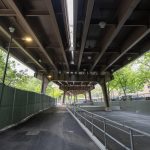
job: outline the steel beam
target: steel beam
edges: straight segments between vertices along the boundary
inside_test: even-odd
[[[43,16],[49,16],[49,12],[44,10],[28,10],[25,14],[25,16],[30,17]]]
[[[104,80],[104,77],[107,82],[113,79],[112,73],[111,75],[109,72],[107,72],[103,75],[99,75],[85,74],[66,74],[62,73],[62,74],[51,73],[51,81],[59,81],[61,82],[63,81],[74,82],[72,83],[77,82],[101,82],[103,78]]]
[[[65,24],[65,29],[67,36],[67,41],[70,46],[70,36],[69,25],[68,16],[67,9],[67,5],[66,0],[61,0],[62,11],[63,13],[62,12],[64,22]]]
[[[57,36],[58,42],[59,40],[60,48],[61,52],[66,64],[67,70],[69,71],[70,70],[67,58],[65,52],[61,37],[59,30],[59,28],[56,20],[55,13],[53,8],[52,1],[50,0],[45,0],[46,5],[49,12],[49,14],[51,18],[54,28],[55,32]]]
[[[125,23],[134,10],[138,4],[139,4],[140,0],[127,0],[123,1],[117,12],[118,19],[118,23],[117,26],[113,26],[109,28],[108,29],[102,42],[99,43],[102,43],[101,47],[101,51],[99,55],[90,69],[91,72],[95,67],[107,49],[112,42],[118,34]]]
[[[11,9],[0,9],[0,16],[11,16],[9,17],[13,16],[16,16],[15,12]]]
[[[59,87],[61,90],[68,91],[89,91],[94,89],[94,86],[61,86]]]
[[[130,36],[124,43],[121,49],[121,53],[114,59],[109,63],[104,70],[105,71],[117,61],[132,48],[139,42],[147,35],[150,33],[150,28],[144,27],[138,27],[140,28],[136,28],[138,29],[134,31]]]
[[[94,0],[88,0],[87,5],[86,14],[83,28],[82,39],[80,51],[78,65],[77,71],[78,70],[79,72],[80,68],[80,67],[82,59],[83,53],[85,46],[88,32],[91,18],[94,5]]]
[[[7,1],[12,8],[16,14],[18,18],[22,23],[22,25],[26,30],[27,28],[27,32],[28,30],[30,34],[33,38],[40,48],[44,55],[50,63],[57,73],[58,71],[58,69],[57,68],[48,54],[44,48],[40,41],[37,37],[36,34],[35,34],[30,26],[23,15],[22,14],[13,0],[7,0]]]
[[[63,74],[59,75],[53,75],[51,79],[53,81],[67,81],[71,82],[69,81],[76,82],[91,81],[96,81],[96,82],[100,81],[103,77],[104,76],[96,75],[72,75]]]
[[[73,24],[74,22],[73,33],[73,39],[74,49],[76,52],[76,38],[77,26],[77,22],[78,8],[78,0],[75,0],[73,1],[74,5],[74,20]]]

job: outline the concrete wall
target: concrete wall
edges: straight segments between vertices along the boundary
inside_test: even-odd
[[[137,113],[141,114],[150,115],[150,100],[131,100],[133,101],[128,100],[126,101],[111,101],[110,104],[111,110],[119,110],[131,112]],[[91,111],[96,110],[94,111],[101,110],[105,110],[105,103],[103,102],[94,102],[94,105],[92,106],[88,105],[86,106],[82,105],[82,107],[85,107],[83,108],[90,110],[88,111],[93,110]]]
[[[150,101],[146,100],[148,101],[144,100],[139,100],[141,101],[117,101],[111,102],[111,106],[120,106],[120,109],[124,111],[127,111],[137,113],[143,114],[150,115]]]

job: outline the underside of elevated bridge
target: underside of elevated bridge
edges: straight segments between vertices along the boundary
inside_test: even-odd
[[[53,81],[65,92],[69,92],[73,94],[82,93],[92,90],[97,83],[101,84],[104,95],[104,98],[106,102],[106,106],[109,107],[106,83],[107,82],[113,79],[112,74],[119,69],[137,58],[150,49],[150,30],[149,26],[150,22],[150,0],[74,0],[73,10],[74,8],[73,19],[74,20],[73,27],[73,47],[71,47],[70,35],[67,10],[67,5],[65,0],[0,0],[0,45],[6,52],[8,49],[8,43],[11,37],[13,38],[10,47],[10,53],[16,58],[35,71],[35,76],[43,81],[41,93],[44,93],[48,82]],[[32,42],[28,43],[23,39],[27,36],[33,38]],[[15,31],[12,36],[9,31],[9,27],[15,27]]]

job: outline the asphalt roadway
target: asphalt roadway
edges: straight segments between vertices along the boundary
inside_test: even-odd
[[[17,126],[4,132],[0,133],[0,150],[97,150],[99,149],[95,144],[86,134],[80,127],[75,120],[71,117],[69,113],[63,110],[47,110],[35,116],[24,123]]]

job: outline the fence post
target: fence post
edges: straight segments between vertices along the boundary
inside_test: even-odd
[[[28,90],[27,92],[27,96],[26,109],[26,118],[27,116],[28,104]]]
[[[34,115],[36,112],[36,92],[35,94],[34,92],[35,96],[34,99],[35,97],[34,102]]]
[[[16,87],[14,90],[13,101],[12,112],[12,116],[11,120],[12,118],[11,122],[13,125],[14,113],[14,108],[15,104],[16,92]]]
[[[130,142],[131,150],[134,150],[134,145],[133,136],[133,132],[131,128],[130,130]]]

